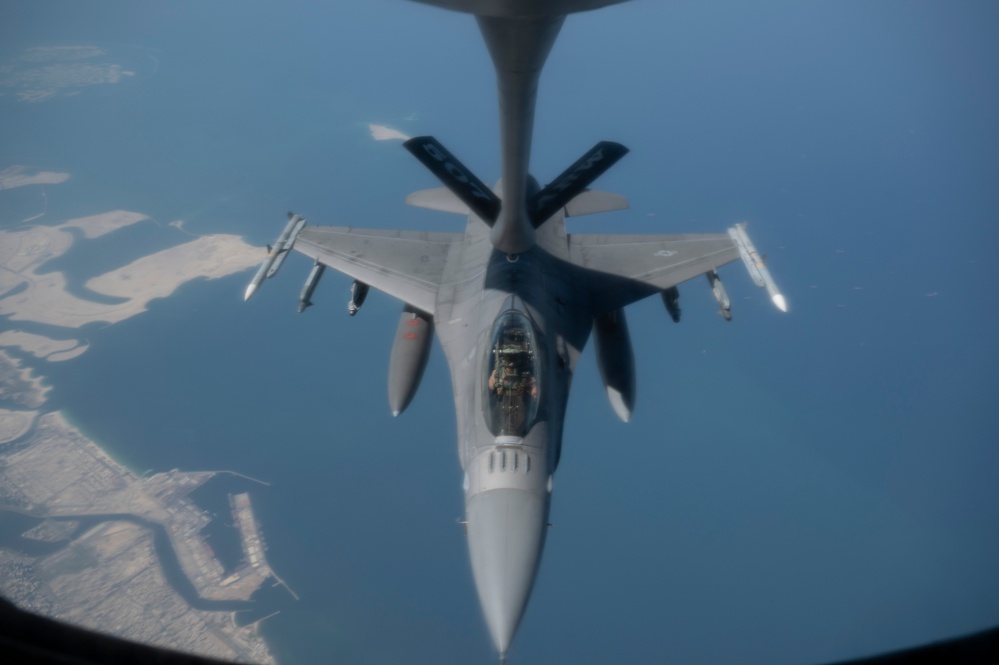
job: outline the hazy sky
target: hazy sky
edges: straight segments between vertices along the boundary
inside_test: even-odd
[[[711,232],[744,219],[791,306],[782,316],[736,264],[721,272],[734,303],[732,324],[719,317],[705,281],[681,285],[682,324],[672,325],[658,298],[628,308],[638,370],[638,403],[631,424],[616,421],[588,351],[574,383],[544,562],[509,662],[817,663],[937,639],[999,624],[999,456],[994,425],[999,329],[992,268],[999,216],[999,3],[982,1],[636,2],[568,18],[541,80],[532,169],[544,183],[600,139],[620,141],[633,150],[596,185],[629,197],[629,211],[571,220],[570,232]],[[495,79],[473,19],[409,2],[346,3],[7,3],[0,11],[0,58],[10,63],[31,46],[95,43],[137,65],[140,76],[34,104],[0,97],[0,169],[18,163],[71,172],[71,181],[48,189],[54,214],[130,208],[199,232],[239,232],[260,246],[275,237],[289,208],[320,224],[459,230],[464,220],[403,206],[406,193],[437,184],[395,141],[374,141],[369,122],[410,135],[434,134],[487,183],[499,176]],[[108,404],[68,387],[60,395],[99,441],[150,443],[136,459],[165,468],[221,465],[270,476],[275,486],[259,499],[272,564],[304,598],[267,624],[287,662],[491,662],[494,656],[479,613],[458,518],[462,509],[451,392],[442,354],[435,348],[421,391],[406,413],[392,421],[384,398],[387,357],[399,305],[375,293],[355,320],[344,315],[346,279],[329,275],[305,316],[294,312],[307,261],[291,261],[248,306],[239,302],[245,278],[187,289],[136,322],[93,334],[93,349],[61,370],[66,385],[106,366]],[[152,371],[130,369],[129,332],[155,346]]]

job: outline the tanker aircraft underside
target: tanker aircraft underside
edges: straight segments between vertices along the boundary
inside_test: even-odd
[[[316,261],[301,293],[300,311],[309,306],[317,283],[327,265],[354,279],[349,310],[356,313],[370,285],[404,302],[390,359],[389,406],[395,416],[407,407],[422,377],[435,331],[450,367],[457,417],[459,458],[464,472],[467,538],[476,587],[489,632],[503,662],[525,607],[538,570],[547,529],[553,477],[560,457],[565,412],[573,370],[592,331],[598,364],[612,408],[623,421],[630,418],[635,396],[634,361],[623,307],[658,293],[674,321],[679,320],[678,284],[705,274],[725,318],[730,318],[730,303],[716,269],[741,258],[756,284],[767,289],[775,305],[784,312],[787,306],[741,223],[720,234],[650,235],[566,234],[564,218],[627,208],[627,201],[619,195],[588,189],[590,184],[628,152],[621,144],[602,141],[542,189],[528,172],[536,92],[541,69],[567,14],[613,4],[611,0],[423,0],[447,8],[475,14],[498,73],[503,177],[492,191],[432,137],[412,138],[403,145],[446,185],[410,194],[410,205],[468,216],[464,233],[365,230],[352,227],[306,226],[304,219],[293,214],[244,294],[247,300],[265,279],[274,275],[292,248]]]

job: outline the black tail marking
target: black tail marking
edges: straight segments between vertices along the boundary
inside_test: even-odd
[[[617,142],[601,141],[592,148],[548,185],[532,197],[528,203],[528,210],[533,226],[537,228],[595,181],[601,175],[628,153],[629,149]]]
[[[429,136],[420,136],[408,140],[402,145],[433,173],[452,192],[478,216],[491,226],[495,223],[501,209],[501,201],[495,194],[433,137]]]

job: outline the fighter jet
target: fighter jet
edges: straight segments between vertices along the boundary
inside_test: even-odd
[[[464,473],[465,525],[474,580],[490,635],[503,663],[523,614],[537,574],[548,527],[553,480],[561,456],[565,409],[576,364],[592,332],[602,378],[614,412],[626,422],[631,416],[635,394],[634,364],[624,307],[648,296],[661,294],[671,318],[680,320],[677,285],[705,274],[725,317],[730,318],[730,303],[716,269],[741,258],[757,285],[768,289],[777,308],[788,308],[742,224],[718,234],[656,235],[567,234],[565,218],[627,208],[623,196],[589,189],[590,184],[629,151],[620,143],[600,142],[543,188],[528,172],[536,94],[542,67],[568,14],[614,4],[615,0],[421,0],[474,15],[492,58],[499,84],[501,180],[490,189],[432,136],[410,138],[404,146],[444,183],[444,187],[415,192],[405,200],[411,205],[467,216],[464,233],[376,230],[331,226],[302,226],[295,215],[276,244],[278,254],[293,249],[356,280],[350,313],[356,313],[358,286],[376,288],[404,302],[390,359],[389,406],[394,416],[406,409],[422,378],[434,332],[440,341],[450,369],[457,416],[458,452]],[[274,269],[272,252],[247,291],[247,298]],[[303,290],[302,303],[309,304],[320,271],[314,268]]]

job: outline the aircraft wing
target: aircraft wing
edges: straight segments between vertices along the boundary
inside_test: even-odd
[[[349,227],[319,226],[306,226],[299,232],[293,248],[297,251],[366,284],[370,285],[423,311],[432,314],[435,306],[436,296],[443,274],[446,260],[451,247],[461,242],[463,235],[456,233],[360,229]]]
[[[736,243],[729,234],[634,235],[584,234],[570,234],[568,238],[569,256],[572,263],[586,269],[593,308],[598,313],[610,311],[624,306],[739,259],[740,253]]]

